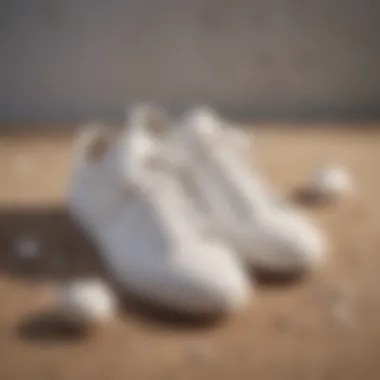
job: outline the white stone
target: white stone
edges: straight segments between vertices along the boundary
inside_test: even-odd
[[[94,324],[109,321],[116,314],[116,301],[113,293],[103,281],[96,279],[83,279],[79,280],[75,280],[62,285],[59,290],[58,303],[59,312],[65,317],[73,321],[86,324]]]
[[[353,190],[353,181],[352,177],[347,169],[342,166],[331,164],[327,166],[318,170],[315,175],[312,181],[311,186],[314,192],[321,195],[331,197],[341,197],[346,196],[352,194]]]

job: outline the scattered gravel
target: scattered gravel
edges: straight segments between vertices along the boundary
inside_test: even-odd
[[[20,236],[14,243],[14,250],[17,255],[21,258],[26,259],[34,259],[38,257],[40,253],[41,245],[39,241],[36,237],[30,236]]]
[[[332,314],[335,320],[341,325],[347,327],[353,327],[354,324],[354,320],[352,311],[347,302],[340,302],[332,306]]]
[[[354,317],[352,309],[350,305],[349,299],[347,294],[342,290],[335,290],[329,294],[329,301],[331,309],[331,314],[334,319],[339,325],[352,328],[354,325]]]
[[[194,365],[205,365],[209,363],[213,360],[214,356],[214,353],[212,348],[209,344],[205,343],[197,343],[189,348],[188,355],[189,361]]]

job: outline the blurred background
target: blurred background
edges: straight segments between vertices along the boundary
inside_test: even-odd
[[[144,100],[154,101],[175,111],[195,104],[206,103],[232,116],[258,120],[266,119],[285,120],[359,120],[378,119],[380,115],[380,60],[379,27],[380,2],[376,0],[163,0],[108,0],[0,0],[0,124],[45,123],[74,123],[94,118],[117,122],[124,118],[125,105]]]

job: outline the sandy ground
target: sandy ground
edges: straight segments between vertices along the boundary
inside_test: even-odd
[[[302,206],[326,232],[331,242],[330,258],[327,266],[311,277],[294,282],[259,282],[252,296],[252,304],[246,312],[215,324],[199,326],[168,319],[151,313],[127,309],[118,320],[88,334],[78,334],[59,327],[48,316],[53,305],[55,285],[63,278],[104,273],[95,250],[73,226],[66,215],[64,197],[70,159],[70,137],[41,134],[34,136],[12,135],[4,131],[0,135],[0,379],[34,380],[159,379],[290,379],[378,379],[380,368],[380,238],[378,225],[380,221],[380,183],[378,167],[380,160],[380,130],[359,128],[355,130],[333,129],[259,129],[253,159],[270,181],[285,195],[289,196],[305,182],[314,169],[327,160],[346,165],[354,175],[358,194],[352,199],[325,206]],[[16,251],[20,238],[37,240],[41,247],[37,257],[23,257]]]

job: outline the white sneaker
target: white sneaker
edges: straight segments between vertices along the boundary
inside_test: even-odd
[[[182,151],[187,151],[188,156],[185,162],[198,190],[197,196],[208,208],[207,212],[212,216],[221,236],[225,237],[247,263],[259,269],[284,272],[291,272],[311,269],[321,264],[325,257],[325,242],[318,230],[314,228],[308,219],[291,209],[289,205],[281,204],[261,178],[248,165],[247,154],[250,148],[248,139],[240,132],[231,128],[212,111],[207,109],[197,109],[186,118],[179,134],[182,144]]]
[[[111,137],[109,133],[97,128],[86,131],[78,141],[71,185],[69,192],[69,208],[76,221],[83,227],[97,244],[104,261],[125,289],[147,300],[178,311],[199,314],[210,314],[237,311],[247,305],[251,289],[248,279],[237,257],[223,243],[204,235],[195,211],[186,198],[180,183],[166,165],[170,160],[155,141],[163,131],[142,115],[148,114],[146,110],[132,120],[139,122],[117,137]]]

